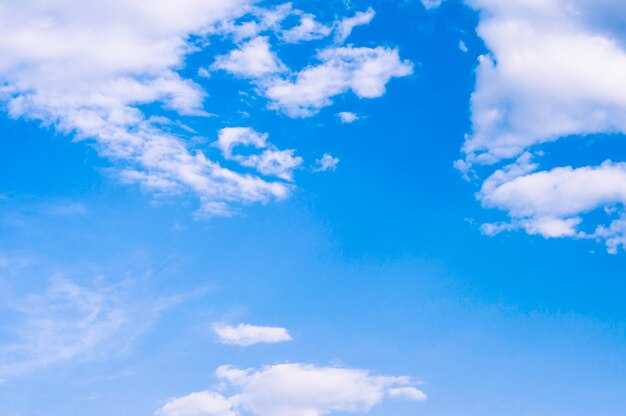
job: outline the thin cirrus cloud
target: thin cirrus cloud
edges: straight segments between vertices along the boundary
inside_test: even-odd
[[[86,362],[116,351],[123,351],[131,347],[132,342],[149,329],[162,313],[181,302],[181,298],[142,299],[128,302],[130,294],[134,294],[131,282],[121,283],[116,286],[81,285],[62,276],[56,276],[44,291],[29,294],[16,300],[3,300],[2,320],[11,320],[9,325],[3,324],[3,342],[0,348],[0,378],[15,377],[51,366],[69,362]]]
[[[223,344],[241,346],[249,346],[257,344],[272,344],[291,341],[293,339],[286,328],[277,327],[257,326],[246,324],[241,324],[234,326],[217,323],[213,325],[213,330],[216,335],[219,342]]]
[[[156,416],[230,416],[241,414],[256,416],[319,416],[333,414],[358,413],[367,413],[387,398],[414,401],[422,401],[427,399],[425,394],[413,386],[414,382],[407,377],[377,376],[371,375],[369,371],[336,367],[320,367],[307,364],[296,363],[267,366],[259,369],[242,370],[231,366],[222,366],[216,370],[216,375],[225,389],[235,391],[231,396],[210,391],[200,392],[169,400],[156,412]]]
[[[478,196],[484,207],[500,209],[508,214],[509,221],[482,225],[487,234],[519,229],[548,238],[596,239],[605,242],[609,253],[616,253],[620,247],[626,247],[626,235],[623,185],[626,174],[626,166],[607,155],[600,165],[578,164],[544,167],[550,163],[542,150],[549,144],[563,139],[585,141],[590,134],[626,134],[626,83],[622,75],[626,70],[626,38],[622,30],[626,12],[625,3],[614,0],[604,0],[599,2],[552,0],[538,2],[483,0],[466,0],[467,5],[481,12],[478,33],[490,52],[479,57],[476,86],[471,100],[472,130],[467,136],[463,148],[464,158],[455,164],[468,177],[478,177],[476,172],[488,172]],[[588,214],[604,210],[604,218]]]
[[[120,0],[82,2],[75,0],[27,0],[18,2],[3,2],[0,18],[0,101],[11,117],[36,120],[62,133],[91,144],[99,154],[113,163],[112,173],[123,183],[138,185],[156,195],[194,195],[199,202],[198,216],[232,215],[240,205],[264,203],[287,198],[293,188],[291,177],[286,171],[270,178],[263,171],[272,173],[269,167],[297,161],[293,154],[268,152],[257,160],[226,168],[222,160],[211,157],[193,141],[187,140],[189,133],[173,129],[184,118],[210,116],[204,105],[210,101],[208,92],[194,80],[182,77],[178,71],[185,66],[187,54],[200,50],[217,55],[208,40],[212,35],[230,38],[241,47],[215,62],[215,67],[246,77],[258,79],[290,72],[276,57],[266,35],[297,42],[331,36],[325,26],[335,28],[335,23],[324,26],[312,15],[293,8],[290,3],[265,8],[250,0],[224,0],[208,2],[200,0],[182,0],[175,3],[164,0],[155,0],[148,5]],[[310,82],[290,89],[300,94],[299,102],[289,103],[284,96],[288,84],[277,86],[270,83],[264,87],[278,111],[311,115],[329,103],[328,99],[306,98],[304,88],[322,89],[331,95],[341,94],[352,88],[360,97],[381,96],[380,80],[386,81],[397,72],[388,68],[371,76],[377,86],[377,93],[363,93],[363,88],[347,84],[330,92],[327,80],[319,78],[319,85]],[[374,59],[373,65],[379,67],[382,62],[377,54],[364,58],[330,58],[324,63],[346,67],[365,66],[363,60]],[[168,111],[167,117],[146,113],[145,104],[157,104]],[[289,16],[299,17],[299,25],[286,29],[282,27]],[[210,73],[204,68],[196,72],[207,77]]]

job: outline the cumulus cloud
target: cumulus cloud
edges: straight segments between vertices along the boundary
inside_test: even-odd
[[[194,393],[184,397],[172,400],[167,403],[160,409],[156,413],[157,416],[238,416],[232,409],[232,405],[228,399],[218,393],[212,392],[200,392]]]
[[[488,233],[520,228],[545,237],[594,237],[605,241],[612,252],[619,244],[620,218],[608,217],[608,224],[587,224],[588,213],[603,207],[618,206],[617,215],[623,212],[623,198],[621,188],[623,164],[608,161],[600,166],[569,166],[542,168],[543,146],[569,136],[584,141],[589,134],[626,133],[626,83],[621,75],[626,69],[626,50],[622,24],[626,19],[626,7],[620,2],[612,0],[591,3],[580,0],[551,0],[536,2],[521,1],[467,0],[467,4],[481,11],[478,31],[490,52],[480,57],[475,91],[472,96],[472,130],[463,147],[465,159],[455,165],[471,177],[473,168],[479,166],[498,166],[485,181],[478,196],[484,205],[506,211],[511,218],[510,222],[484,225],[483,229]],[[530,164],[520,159],[527,159],[531,153],[536,161]],[[599,226],[595,233],[588,230]]]
[[[211,68],[218,69],[227,71],[237,76],[249,78],[257,78],[285,71],[285,66],[270,49],[269,41],[267,37],[257,37],[244,44],[238,49],[232,51],[227,55],[217,57],[215,62]]]
[[[315,172],[320,172],[335,171],[340,161],[339,158],[334,157],[326,152],[320,159],[316,159],[316,166],[314,169]]]
[[[356,114],[352,112],[340,112],[336,114],[342,123],[348,123],[346,124],[352,123],[358,120],[359,116]]]
[[[291,341],[292,338],[287,329],[279,327],[256,326],[248,324],[240,324],[235,326],[220,324],[214,324],[213,329],[218,338],[219,342],[224,344],[242,346],[249,346],[257,344],[271,344]]]
[[[400,59],[398,50],[384,47],[331,47],[320,51],[317,55],[318,65],[310,66],[295,74],[292,79],[286,79],[276,78],[262,82],[265,96],[271,100],[271,107],[279,110],[292,117],[306,117],[316,114],[321,108],[331,105],[333,97],[351,91],[360,98],[373,98],[382,96],[386,90],[386,84],[393,78],[406,76],[412,74],[414,68],[410,62]]]
[[[230,366],[224,366],[217,369],[216,374],[225,389],[235,390],[235,394],[229,397],[211,392],[195,393],[188,396],[172,399],[156,412],[157,416],[184,416],[207,415],[224,416],[234,414],[247,414],[255,416],[319,416],[333,414],[356,413],[367,413],[388,398],[416,401],[426,400],[426,396],[412,385],[412,380],[406,377],[375,376],[368,371],[334,367],[321,367],[305,364],[296,363],[274,365],[261,368],[244,370]],[[209,409],[214,413],[200,413],[202,407]],[[225,401],[229,402],[231,407],[225,406]]]

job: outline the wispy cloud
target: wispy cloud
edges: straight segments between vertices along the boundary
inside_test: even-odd
[[[2,329],[4,342],[0,347],[0,377],[16,376],[54,365],[87,361],[128,350],[136,339],[148,330],[164,311],[181,302],[183,298],[175,297],[150,299],[134,297],[130,301],[130,296],[136,295],[129,281],[110,286],[96,284],[89,286],[81,285],[62,276],[54,277],[48,287],[41,292],[16,297],[4,303]]]

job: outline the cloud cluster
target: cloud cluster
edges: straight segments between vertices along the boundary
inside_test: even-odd
[[[328,49],[317,56],[323,62],[319,69],[308,69],[292,83],[293,73],[275,56],[269,39],[284,43],[296,43],[328,37],[337,31],[339,40],[344,40],[355,26],[368,23],[374,15],[371,11],[324,25],[314,15],[295,9],[290,3],[264,8],[252,0],[182,0],[175,3],[165,0],[151,1],[149,5],[139,1],[114,0],[85,2],[76,0],[26,0],[18,2],[0,1],[0,102],[11,117],[32,119],[54,127],[60,132],[88,142],[113,163],[116,174],[122,182],[138,184],[145,189],[158,194],[193,194],[200,200],[200,215],[230,215],[237,205],[258,202],[263,203],[287,197],[292,189],[290,170],[300,163],[290,150],[280,153],[271,148],[256,160],[250,159],[240,164],[241,169],[229,168],[187,139],[188,133],[176,129],[183,117],[207,117],[203,104],[208,95],[199,84],[180,75],[188,54],[202,49],[215,56],[208,39],[212,36],[227,37],[238,45],[236,49],[216,59],[211,68],[228,71],[239,77],[276,80],[263,88],[275,107],[291,114],[310,115],[330,102],[328,98],[352,89],[361,97],[380,96],[389,78],[408,71],[389,67],[394,64],[406,67],[393,50],[373,49],[371,53],[353,47]],[[291,15],[300,22],[294,27],[282,27]],[[159,116],[144,109],[153,104],[160,106]],[[305,89],[324,90],[322,96],[312,97]],[[355,84],[346,80],[351,74],[362,78]],[[358,83],[374,82],[371,92]],[[293,103],[285,94],[300,95]],[[321,76],[323,72],[333,72],[330,78]],[[210,73],[204,68],[200,73],[205,76]]]
[[[506,211],[512,220],[506,224],[486,224],[484,228],[489,233],[518,228],[547,237],[597,238],[605,241],[611,252],[624,242],[623,227],[623,164],[611,162],[611,156],[600,166],[571,165],[542,168],[543,148],[549,143],[566,138],[585,141],[588,134],[626,133],[626,82],[622,74],[626,69],[626,37],[622,29],[626,16],[626,6],[617,0],[604,0],[592,3],[580,0],[513,1],[481,0],[466,0],[470,6],[480,11],[479,33],[490,53],[480,57],[477,72],[477,84],[471,100],[472,129],[463,146],[464,160],[457,162],[457,167],[470,175],[475,167],[498,166],[485,181],[478,195],[484,205]],[[607,224],[587,220],[589,214],[602,208],[607,210]]]
[[[237,392],[230,396],[210,391],[195,393],[187,396],[171,399],[156,412],[156,416],[229,416],[245,414],[256,416],[319,416],[331,414],[360,413],[368,412],[386,398],[416,401],[426,400],[426,395],[413,386],[413,382],[407,377],[374,376],[368,371],[334,367],[319,367],[307,364],[296,363],[274,365],[256,369],[243,370],[230,366],[223,366],[217,369],[216,375],[222,383],[222,388]]]
[[[294,156],[295,150],[280,150],[271,144],[267,142],[268,135],[259,133],[252,129],[247,127],[232,127],[219,130],[218,140],[215,144],[222,152],[223,157],[227,160],[232,160],[237,161],[240,165],[253,168],[263,175],[277,177],[286,181],[293,181],[293,170],[299,167],[304,160],[300,157]],[[238,146],[258,149],[262,149],[262,153],[256,153],[243,155],[239,154],[233,154],[233,149]]]

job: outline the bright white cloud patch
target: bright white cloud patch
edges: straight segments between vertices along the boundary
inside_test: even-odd
[[[213,69],[218,69],[227,71],[238,76],[250,78],[257,78],[276,73],[285,71],[286,69],[284,65],[270,49],[269,41],[267,37],[258,37],[244,44],[238,49],[232,51],[227,55],[218,57],[213,65]]]
[[[339,112],[337,115],[342,123],[352,123],[358,120],[359,118],[360,117],[356,114],[351,112]]]
[[[216,55],[209,38],[214,35],[231,39],[237,45],[234,50],[210,60],[214,64],[196,71],[200,77],[210,77],[208,68],[227,71],[239,77],[252,79],[260,85],[260,91],[271,99],[273,107],[292,115],[312,115],[320,108],[330,104],[330,97],[352,90],[360,97],[380,97],[389,78],[407,73],[408,64],[399,60],[397,51],[380,48],[328,49],[320,55],[323,65],[316,70],[311,68],[295,77],[296,83],[291,86],[292,71],[288,70],[274,51],[269,39],[278,37],[284,41],[297,42],[329,36],[336,23],[323,24],[313,15],[293,8],[289,3],[266,8],[252,0],[182,0],[178,1],[158,0],[148,2],[118,0],[96,1],[60,0],[52,2],[43,0],[0,1],[0,101],[11,117],[37,120],[79,140],[87,141],[113,163],[116,176],[124,183],[136,184],[159,195],[190,194],[199,198],[199,215],[231,215],[238,205],[286,198],[293,187],[291,171],[301,163],[292,150],[280,151],[268,147],[259,155],[239,162],[242,167],[257,169],[256,174],[226,166],[218,159],[213,161],[196,142],[188,140],[188,132],[177,130],[181,117],[206,117],[205,102],[209,96],[198,83],[179,74],[189,53],[201,50]],[[167,116],[156,116],[143,110],[147,104],[157,104],[167,111]],[[286,29],[282,26],[290,15],[299,18],[298,24]],[[311,96],[310,88],[321,90],[321,95]],[[348,82],[346,77],[355,77],[361,81]],[[322,72],[333,72],[328,79]]]
[[[247,324],[240,324],[236,326],[218,324],[214,324],[213,329],[218,338],[219,342],[226,344],[242,346],[247,346],[264,343],[269,344],[291,341],[292,337],[285,328],[277,327],[256,326]]]
[[[625,3],[614,0],[595,2],[560,0],[532,1],[467,0],[468,4],[482,12],[478,31],[490,52],[479,59],[476,89],[472,97],[472,131],[464,143],[465,160],[456,163],[458,167],[468,173],[477,165],[506,164],[484,182],[479,197],[485,206],[506,210],[512,219],[510,223],[486,225],[483,229],[489,233],[520,227],[530,233],[551,237],[599,238],[605,240],[611,252],[624,241],[621,224],[623,212],[623,164],[608,161],[600,166],[565,166],[542,170],[540,146],[570,136],[583,136],[595,133],[626,133],[626,81],[622,74],[626,71],[626,42],[622,29],[626,16]],[[587,214],[598,209],[615,207],[608,211],[608,225],[587,224]],[[534,162],[530,164],[528,152],[533,155]]]
[[[316,159],[316,166],[314,171],[319,172],[335,171],[340,161],[339,158],[334,157],[329,154],[324,154],[320,159]]]
[[[177,399],[172,400],[167,403],[160,409],[156,412],[156,416],[238,416],[233,410],[231,402],[223,396],[218,393],[212,392],[199,392]]]
[[[416,401],[426,400],[426,395],[411,385],[412,381],[406,377],[375,376],[364,370],[358,370],[335,367],[319,367],[298,363],[273,365],[256,370],[252,369],[244,370],[229,366],[220,367],[216,372],[217,377],[221,380],[225,389],[235,391],[230,397],[209,392],[197,393],[187,396],[170,400],[156,414],[160,416],[186,416],[205,415],[199,411],[203,407],[214,412],[206,415],[224,416],[234,414],[261,416],[317,416],[348,413],[367,413],[387,398]],[[230,403],[230,407],[224,406],[226,400]]]
[[[306,117],[316,114],[321,108],[331,105],[333,97],[351,91],[361,98],[373,98],[382,96],[385,92],[387,83],[393,78],[406,76],[412,74],[413,68],[410,62],[401,60],[397,50],[384,47],[371,48],[365,47],[358,48],[350,47],[332,47],[321,51],[316,55],[320,63],[306,68],[294,75],[293,79],[278,79],[265,80],[261,83],[265,94],[271,101],[271,107],[282,111],[292,117]]]

